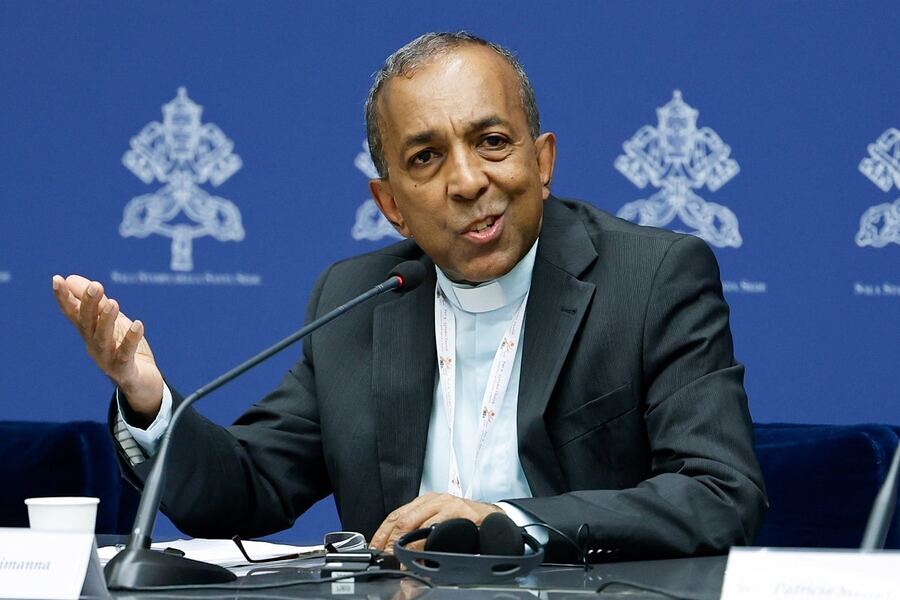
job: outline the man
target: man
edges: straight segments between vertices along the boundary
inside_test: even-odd
[[[389,548],[405,532],[458,516],[479,522],[490,512],[504,510],[519,523],[543,522],[595,549],[613,549],[621,556],[671,556],[718,552],[753,539],[765,505],[762,479],[754,455],[741,366],[736,363],[715,258],[700,239],[629,224],[582,203],[557,200],[549,194],[557,147],[553,133],[541,133],[533,91],[517,61],[506,50],[466,34],[425,34],[392,55],[376,78],[366,108],[370,150],[381,177],[369,183],[375,202],[406,241],[376,252],[337,263],[318,279],[306,316],[312,319],[379,282],[399,261],[421,259],[429,272],[424,285],[400,298],[381,298],[349,313],[305,340],[302,357],[275,391],[253,407],[227,431],[190,412],[176,434],[163,505],[175,524],[194,536],[262,535],[286,527],[317,499],[334,492],[343,527],[363,532],[376,548]],[[128,320],[98,282],[55,276],[53,286],[61,308],[79,329],[95,362],[114,380],[120,393],[110,410],[127,477],[138,484],[148,473],[156,440],[179,396],[164,383],[139,323]],[[563,549],[550,542],[547,558],[563,557]]]

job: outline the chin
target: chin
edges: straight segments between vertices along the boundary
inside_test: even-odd
[[[461,273],[463,280],[475,283],[482,283],[500,278],[508,273],[514,268],[518,261],[504,260],[501,262],[493,262],[482,267],[470,268]]]

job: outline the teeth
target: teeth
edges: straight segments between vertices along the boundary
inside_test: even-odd
[[[472,231],[476,232],[480,232],[485,230],[493,225],[495,221],[494,217],[489,217],[482,223],[473,227]]]

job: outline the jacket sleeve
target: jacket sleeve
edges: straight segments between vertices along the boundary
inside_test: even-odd
[[[162,500],[162,510],[182,532],[195,537],[224,538],[233,536],[258,537],[290,527],[296,518],[315,502],[332,492],[323,457],[319,416],[316,402],[312,346],[307,337],[300,360],[290,369],[278,387],[246,412],[229,429],[216,425],[190,408],[183,415],[173,435]],[[119,446],[119,464],[124,477],[140,489],[156,459],[152,458],[134,466]],[[307,310],[307,322],[315,316],[319,296],[328,275],[326,271],[315,285]],[[112,431],[117,415],[114,396],[109,412]],[[172,388],[174,408],[183,402],[182,396]]]
[[[651,454],[651,475],[633,488],[618,490],[581,490],[550,497],[507,500],[575,540],[580,528],[589,548],[607,550],[611,556],[641,558],[683,556],[726,552],[730,546],[751,543],[767,505],[761,473],[754,453],[752,427],[743,384],[744,367],[734,361],[728,307],[724,300],[715,257],[703,241],[690,235],[675,239],[658,265],[647,302],[643,329],[642,412]],[[548,558],[568,552],[556,537],[548,548]]]

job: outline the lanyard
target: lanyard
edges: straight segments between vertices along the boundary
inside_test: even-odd
[[[464,495],[461,488],[459,467],[454,445],[456,363],[455,316],[439,285],[436,285],[435,298],[435,333],[441,389],[448,423],[449,435],[449,460],[448,492],[459,497],[470,498],[472,489],[471,481]],[[477,473],[478,460],[489,430],[495,419],[507,390],[520,336],[528,294],[526,294],[502,338],[492,363],[482,402],[479,424],[478,440],[475,453],[473,476]]]

